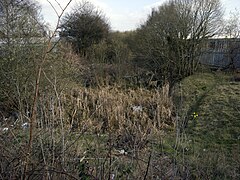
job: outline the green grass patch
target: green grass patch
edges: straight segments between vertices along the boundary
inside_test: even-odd
[[[223,163],[221,169],[222,173],[227,173],[230,176],[219,176],[222,178],[227,178],[231,176],[229,174],[239,172],[239,170],[231,171],[226,167],[239,168],[240,158],[235,154],[240,154],[240,83],[236,82],[231,82],[232,75],[219,72],[215,73],[203,73],[194,75],[183,80],[176,89],[175,94],[176,111],[177,111],[180,117],[180,122],[184,124],[184,129],[183,127],[184,134],[187,138],[186,142],[188,142],[187,147],[190,152],[187,157],[193,167],[201,167],[203,169],[210,165],[218,167],[218,163]],[[217,170],[215,171],[212,166],[212,172],[217,172]],[[208,171],[210,173],[209,168]]]

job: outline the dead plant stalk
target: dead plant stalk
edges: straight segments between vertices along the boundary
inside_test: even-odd
[[[32,149],[33,140],[34,136],[33,137],[34,128],[36,124],[37,119],[37,104],[41,77],[43,66],[48,56],[48,55],[56,45],[56,44],[52,45],[52,40],[55,36],[57,32],[60,22],[60,20],[63,15],[63,14],[69,5],[72,1],[73,0],[70,0],[64,8],[62,8],[58,2],[56,1],[61,9],[61,13],[58,13],[56,9],[53,5],[49,0],[47,0],[50,5],[55,12],[58,18],[56,27],[55,28],[51,36],[48,38],[46,47],[43,53],[42,59],[38,65],[36,77],[35,88],[34,95],[33,99],[32,112],[30,119],[29,138],[27,149],[27,154],[25,162],[24,174],[26,174],[28,167],[29,162]]]

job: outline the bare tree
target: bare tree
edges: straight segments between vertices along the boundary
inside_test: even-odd
[[[238,10],[233,11],[235,12],[230,12],[230,14],[229,18],[225,20],[223,30],[223,35],[227,37],[228,38],[239,38],[240,34],[240,14]]]
[[[240,67],[240,62],[237,62],[240,54],[240,43],[239,39],[240,35],[240,15],[239,11],[235,10],[234,12],[230,12],[230,14],[229,18],[225,20],[224,26],[223,29],[223,33],[222,35],[226,37],[225,42],[225,50],[227,54],[227,59],[223,59],[223,60],[227,60],[230,63],[225,67],[224,68],[226,69],[231,68],[229,69],[235,70],[237,65],[238,66]]]
[[[150,64],[151,68],[158,69],[161,75],[169,79],[180,79],[194,73],[197,68],[199,63],[198,59],[201,46],[205,40],[217,34],[221,30],[222,12],[220,0],[171,0],[162,5],[157,9],[153,9],[152,13],[138,31],[138,38],[141,42],[142,46],[138,46],[138,54]]]
[[[20,105],[24,99],[19,97],[24,93],[26,98],[30,96],[30,92],[34,89],[31,84],[34,81],[32,77],[33,73],[35,73],[34,65],[39,58],[37,51],[40,52],[42,48],[40,45],[40,41],[42,43],[43,38],[45,34],[46,27],[41,18],[40,13],[40,8],[38,4],[32,1],[28,0],[2,0],[0,3],[0,44],[1,42],[0,51],[0,57],[1,55],[0,64],[0,76],[1,80],[0,87],[0,92],[2,96],[2,101],[11,101],[10,105],[11,104],[17,106],[17,108],[21,109]]]
[[[29,43],[29,38],[36,37],[43,37],[44,35],[46,26],[44,24],[41,18],[40,12],[40,8],[38,4],[29,0],[23,0],[25,1],[17,0],[10,1],[8,0],[2,0],[0,6],[1,13],[0,20],[1,25],[0,30],[0,38],[2,43],[5,43],[9,45],[13,43],[23,43],[27,40]]]

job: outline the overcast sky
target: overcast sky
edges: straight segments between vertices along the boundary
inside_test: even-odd
[[[145,21],[147,16],[151,11],[152,8],[160,5],[167,0],[87,0],[91,2],[96,6],[103,11],[103,12],[109,20],[112,30],[117,30],[121,31],[132,30],[136,29],[141,23]],[[37,0],[42,7],[42,13],[45,21],[49,23],[53,29],[55,26],[57,19],[57,15],[51,7],[47,0]],[[228,15],[230,11],[234,11],[236,8],[240,11],[240,0],[222,0],[223,7]],[[58,0],[59,3],[64,7],[69,0]],[[70,6],[67,10],[68,11],[75,5],[77,0],[73,0]],[[56,0],[48,0],[56,7],[57,7]],[[57,8],[58,10],[60,13],[60,8]]]

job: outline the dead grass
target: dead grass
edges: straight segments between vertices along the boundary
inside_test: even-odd
[[[3,143],[0,147],[1,152],[0,161],[1,179],[18,179],[25,176],[31,179],[37,178],[42,179],[109,179],[113,178],[118,179],[196,179],[200,178],[207,179],[239,179],[239,120],[239,83],[230,81],[230,75],[205,73],[194,75],[183,80],[180,87],[175,89],[174,104],[170,95],[168,83],[160,89],[126,88],[116,85],[97,88],[74,87],[61,91],[47,91],[39,98],[38,107],[38,126],[34,135],[33,150],[30,157],[30,166],[29,171],[24,173],[23,167],[26,155],[25,150],[28,138],[28,130],[21,129],[20,125],[0,134],[0,139]],[[28,119],[25,114],[21,114],[19,122],[24,122]],[[183,120],[187,122],[183,128],[181,124]],[[198,116],[194,118],[194,111]]]
[[[173,105],[171,99],[169,96],[169,85],[166,85],[163,89],[159,90],[147,90],[142,88],[132,89],[127,89],[123,90],[119,88],[115,87],[104,87],[100,89],[92,89],[82,88],[73,90],[72,95],[65,98],[65,104],[69,105],[68,109],[71,113],[69,114],[70,118],[71,126],[79,128],[85,126],[86,126],[99,132],[106,130],[106,129],[117,130],[121,131],[121,130],[130,125],[140,129],[144,131],[149,128],[161,128],[165,125],[172,125],[173,123],[171,117],[172,109]]]
[[[34,134],[33,149],[29,161],[29,171],[25,173],[23,168],[26,156],[25,151],[28,138],[28,129],[21,129],[21,124],[17,124],[8,131],[0,134],[1,141],[5,143],[0,146],[2,154],[1,157],[0,170],[3,178],[20,178],[27,177],[30,179],[36,178],[63,179],[94,178],[107,179],[113,175],[117,178],[137,178],[145,176],[150,177],[158,171],[154,167],[146,173],[148,165],[151,148],[152,137],[156,137],[164,133],[163,129],[168,129],[172,130],[175,123],[171,117],[173,105],[169,93],[169,86],[167,83],[162,89],[148,90],[142,88],[128,89],[123,89],[116,86],[107,86],[99,88],[85,88],[81,87],[73,88],[69,93],[65,92],[49,91],[43,93],[44,95],[40,96],[38,104],[38,125]],[[29,121],[27,115],[22,112],[18,123]]]

